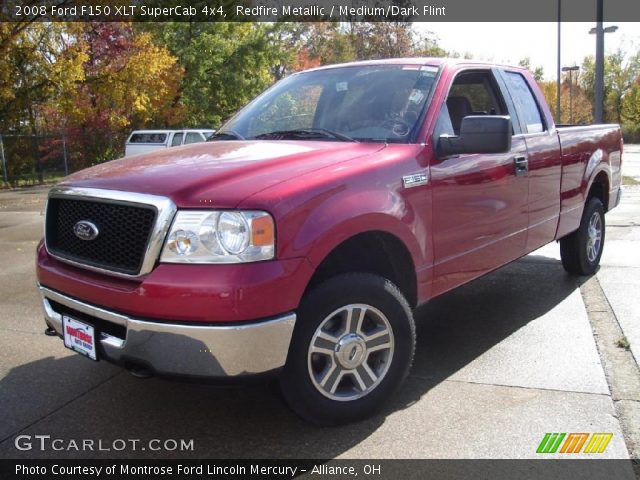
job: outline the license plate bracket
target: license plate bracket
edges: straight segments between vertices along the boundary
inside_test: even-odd
[[[62,319],[63,326],[64,346],[97,362],[97,356],[95,334],[95,329],[93,326],[63,314]]]

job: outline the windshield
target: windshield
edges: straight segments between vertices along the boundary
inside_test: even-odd
[[[287,139],[347,141],[408,143],[410,139],[433,86],[438,69],[432,66],[380,65],[342,67],[312,71],[293,75],[281,81],[258,97],[226,123],[212,139]]]

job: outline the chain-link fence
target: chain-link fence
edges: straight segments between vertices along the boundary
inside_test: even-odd
[[[51,135],[0,134],[0,177],[5,186],[15,187],[32,185],[55,181],[69,174],[69,166],[66,137],[62,134]]]

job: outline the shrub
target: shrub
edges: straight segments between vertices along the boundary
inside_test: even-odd
[[[622,124],[622,132],[623,138],[625,143],[640,143],[640,125],[636,125]]]

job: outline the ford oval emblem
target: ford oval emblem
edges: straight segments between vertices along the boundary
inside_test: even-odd
[[[89,221],[85,220],[81,220],[76,223],[73,228],[73,231],[77,238],[84,241],[88,241],[93,240],[99,235],[99,231],[96,225]]]

